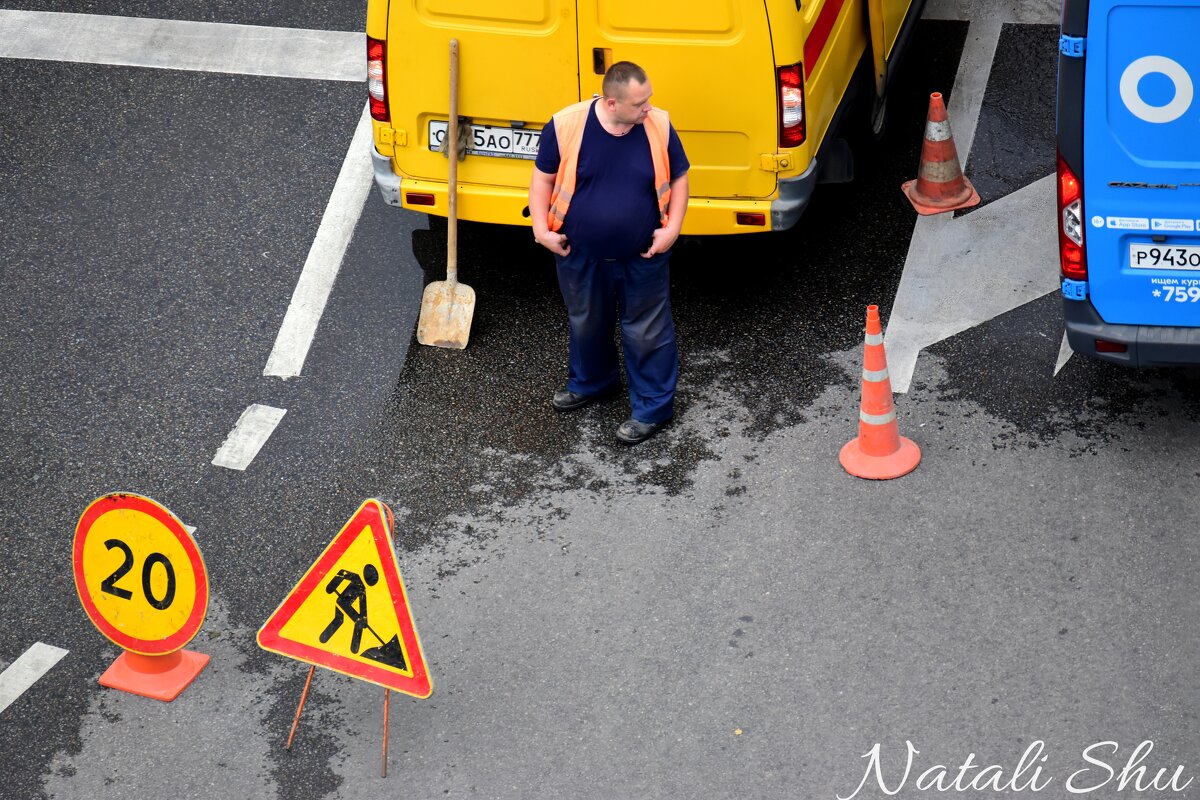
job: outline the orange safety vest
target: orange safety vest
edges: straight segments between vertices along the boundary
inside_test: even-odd
[[[585,100],[567,107],[552,117],[560,152],[560,163],[551,196],[548,214],[548,226],[551,231],[560,231],[575,189],[578,161],[585,125],[593,100]],[[661,226],[667,226],[670,195],[670,181],[668,147],[670,124],[667,112],[657,108],[652,108],[644,123],[649,140],[654,172],[654,185],[658,200]]]

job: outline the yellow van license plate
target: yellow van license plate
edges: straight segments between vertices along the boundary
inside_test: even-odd
[[[471,125],[468,140],[467,154],[474,155],[507,158],[532,159],[536,158],[542,131],[480,125]],[[448,129],[448,123],[444,121],[429,121],[429,149],[440,152]]]

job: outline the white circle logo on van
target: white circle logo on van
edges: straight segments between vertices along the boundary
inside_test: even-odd
[[[1091,219],[1092,225],[1097,228],[1102,228],[1105,224],[1105,220],[1103,216],[1098,215],[1094,215]]]
[[[1181,117],[1189,108],[1193,99],[1193,83],[1187,71],[1177,62],[1164,56],[1152,55],[1134,60],[1122,73],[1119,86],[1120,96],[1127,108],[1138,118],[1151,123],[1169,123]],[[1170,80],[1174,87],[1174,96],[1170,102],[1160,106],[1153,106],[1143,100],[1138,89],[1141,78],[1151,74],[1162,74]]]

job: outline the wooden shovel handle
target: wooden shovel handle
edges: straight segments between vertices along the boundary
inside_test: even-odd
[[[459,131],[458,108],[458,84],[459,72],[458,53],[459,43],[457,39],[450,39],[450,68],[449,115],[447,135],[448,139],[448,216],[447,239],[447,281],[452,284],[457,283],[457,184]]]

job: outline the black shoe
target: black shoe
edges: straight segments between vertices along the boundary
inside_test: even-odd
[[[561,412],[573,411],[610,396],[614,393],[615,387],[595,394],[586,395],[573,392],[566,388],[555,391],[551,403],[555,410]]]
[[[617,438],[624,443],[631,445],[640,443],[650,438],[667,425],[670,419],[655,423],[645,423],[632,418],[622,423],[616,431]]]

